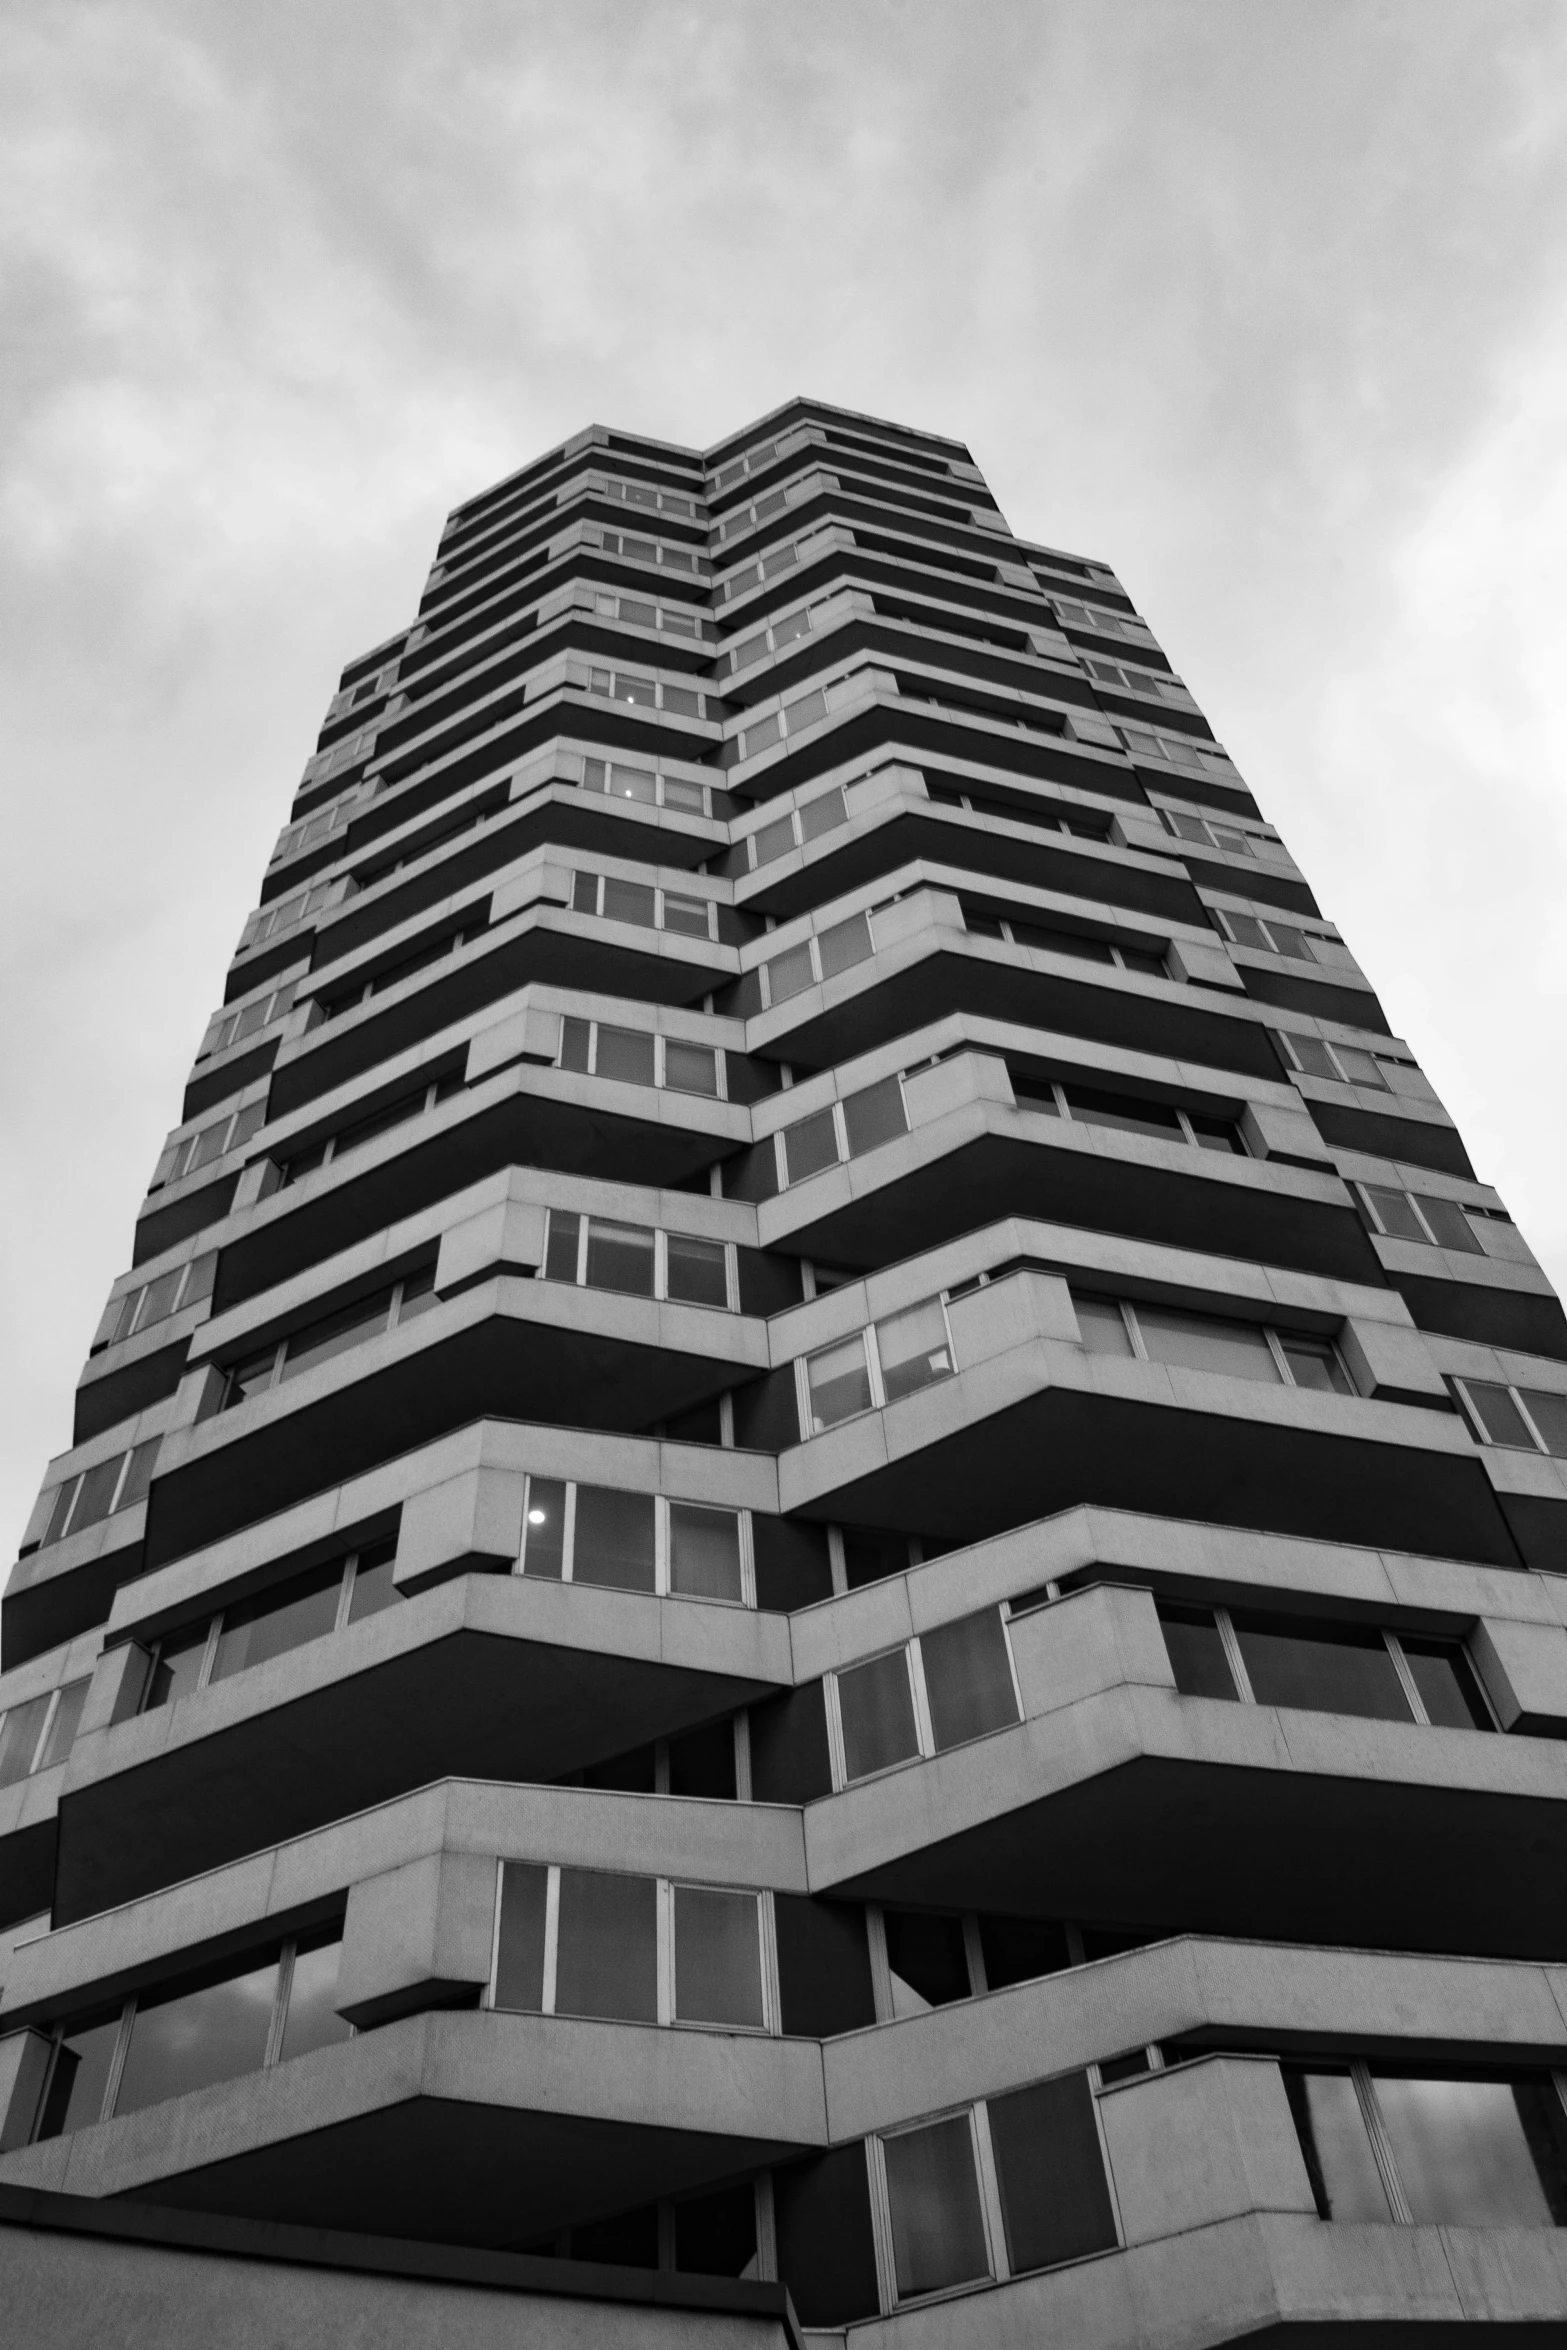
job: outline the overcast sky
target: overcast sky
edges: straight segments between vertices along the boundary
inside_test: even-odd
[[[0,13],[0,753],[5,771],[0,1268],[0,1521],[19,1532],[51,1454],[68,1443],[72,1387],[259,877],[342,663],[408,620],[447,508],[593,419],[702,445],[800,390],[966,438],[1015,530],[1113,561],[1208,712],[1556,1280],[1567,1278],[1567,1094],[1558,1037],[1567,989],[1567,830],[1560,690],[1567,527],[1567,12],[1554,0],[797,0],[528,5],[517,0],[148,0],[16,0]]]

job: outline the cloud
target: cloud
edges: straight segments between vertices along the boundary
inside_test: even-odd
[[[1559,547],[1567,25],[1549,4],[1334,0],[855,4],[582,0],[570,10],[489,0],[73,2],[10,12],[0,24],[0,285],[10,329],[0,389],[0,720],[9,780],[0,981],[5,986],[0,1511],[17,1527],[69,1425],[67,1398],[232,946],[340,664],[407,618],[447,507],[594,417],[700,444],[801,389],[966,436],[1017,529],[1118,564],[1529,1228],[1567,1272],[1567,1222],[1552,1181],[1567,1135],[1539,1030],[1563,987],[1559,728],[1548,680],[1564,613]]]

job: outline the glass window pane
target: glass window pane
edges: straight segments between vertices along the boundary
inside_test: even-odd
[[[382,1611],[396,1602],[400,1596],[395,1588],[396,1545],[386,1545],[361,1553],[355,1569],[347,1621],[354,1624]]]
[[[753,2278],[758,2274],[755,2220],[755,2189],[749,2181],[684,2201],[674,2206],[675,2268],[682,2273]]]
[[[1559,2122],[1543,2101],[1551,2093],[1545,2083],[1401,2078],[1377,2073],[1375,2087],[1402,2185],[1416,2224],[1548,2227],[1558,2223],[1560,2208]]]
[[[792,817],[786,817],[760,828],[755,835],[755,863],[758,867],[790,852],[796,844]]]
[[[1379,1222],[1388,1236],[1402,1238],[1430,1245],[1429,1235],[1421,1224],[1407,1195],[1400,1191],[1367,1184],[1362,1187],[1376,1212]]]
[[[936,1749],[941,1752],[1019,1720],[1006,1639],[999,1610],[989,1609],[924,1633],[919,1641]]]
[[[655,1507],[652,1495],[596,1486],[578,1485],[572,1556],[572,1579],[578,1583],[649,1592],[655,1590]]]
[[[1459,1203],[1449,1199],[1425,1195],[1415,1196],[1438,1246],[1464,1253],[1484,1254],[1483,1246]]]
[[[681,1886],[674,1888],[675,1934],[675,2011],[679,2020],[761,2029],[763,2019],[758,1899],[754,1894]]]
[[[1245,914],[1225,910],[1223,918],[1235,943],[1243,947],[1264,952],[1272,951],[1268,937],[1259,921]]]
[[[668,1295],[671,1299],[722,1308],[728,1307],[728,1295],[726,1251],[722,1244],[670,1232],[667,1236]]]
[[[871,1394],[863,1334],[857,1334],[806,1359],[812,1433],[822,1431],[871,1406]]]
[[[979,1918],[980,1941],[988,1989],[995,1990],[1064,1970],[1072,1963],[1064,1928],[1056,1921],[991,1914]]]
[[[61,2040],[37,2133],[40,2141],[98,2122],[101,2117],[104,2097],[122,2022],[118,2011],[110,2020],[65,2033]]]
[[[1286,2086],[1321,2217],[1347,2222],[1385,2222],[1392,2217],[1353,2081],[1347,2073],[1306,2073],[1286,2071]]]
[[[832,1110],[828,1108],[784,1130],[787,1182],[794,1184],[827,1167],[837,1164],[839,1155],[835,1121]]]
[[[655,892],[651,886],[605,875],[603,882],[602,912],[605,918],[652,927],[655,921]]]
[[[1085,1351],[1127,1357],[1133,1356],[1134,1350],[1119,1303],[1111,1299],[1082,1295],[1073,1291],[1072,1299]]]
[[[586,1260],[586,1284],[636,1296],[653,1297],[655,1286],[655,1236],[653,1230],[596,1218],[589,1218]]]
[[[1049,926],[1014,920],[1012,927],[1015,944],[1037,951],[1044,951],[1109,965],[1113,960],[1110,945],[1099,939]]]
[[[929,2012],[932,2008],[969,1997],[971,1991],[963,1925],[960,1917],[886,1909],[882,1916],[892,1987],[894,2015],[903,2016]]]
[[[1317,1625],[1306,1618],[1235,1615],[1233,1620],[1245,1666],[1257,1703],[1340,1713],[1366,1718],[1408,1722],[1412,1717],[1397,1671],[1380,1633],[1372,1628]]]
[[[335,1561],[225,1611],[210,1679],[214,1682],[289,1651],[334,1630],[343,1575],[342,1561]]]
[[[553,1209],[549,1213],[545,1265],[546,1279],[575,1282],[577,1278],[581,1218],[575,1213]]]
[[[885,1393],[889,1403],[953,1374],[955,1368],[940,1300],[930,1300],[877,1323],[876,1335]]]
[[[560,1580],[563,1572],[563,1548],[566,1486],[562,1481],[530,1476],[525,1519],[523,1561],[524,1573]]]
[[[278,1349],[272,1347],[233,1366],[228,1371],[223,1408],[230,1408],[272,1387],[278,1363]]]
[[[274,1958],[263,1965],[192,1990],[160,1997],[144,1995],[138,2004],[114,2109],[119,2116],[259,2068],[263,2063],[277,1990],[278,1964]]]
[[[171,1702],[196,1691],[208,1641],[208,1626],[204,1625],[168,1636],[160,1643],[155,1667],[149,1683],[143,1711]]]
[[[801,829],[805,841],[811,842],[847,821],[847,809],[842,790],[835,788],[814,800],[801,809]]]
[[[1182,1139],[1179,1120],[1174,1110],[1163,1105],[1070,1084],[1062,1088],[1073,1119],[1086,1124],[1147,1135],[1154,1138],[1178,1141]]]
[[[809,943],[803,942],[768,962],[770,1001],[775,1006],[809,988],[815,983]]]
[[[856,914],[848,920],[824,930],[818,940],[823,976],[826,980],[868,959],[873,951],[868,920],[864,914]]]
[[[148,1493],[162,1438],[153,1437],[136,1446],[130,1453],[127,1467],[114,1502],[116,1514],[127,1510],[144,1500]]]
[[[600,1023],[597,1034],[596,1073],[601,1078],[649,1086],[655,1083],[655,1039],[651,1033],[606,1026]]]
[[[702,785],[668,775],[663,780],[663,802],[666,807],[700,815],[705,813],[705,803]],[[666,627],[672,625],[671,619],[666,617]]]
[[[291,1337],[287,1344],[281,1377],[289,1379],[362,1343],[388,1328],[392,1294],[389,1288],[338,1310]]]
[[[710,1048],[665,1039],[665,1083],[667,1088],[717,1098],[716,1055]]]
[[[710,936],[710,908],[707,899],[680,895],[665,890],[663,901],[663,927],[669,932],[706,939]]]
[[[90,1684],[90,1676],[85,1676],[61,1688],[60,1697],[38,1765],[40,1771],[66,1759],[74,1742]],[[0,1760],[0,1784],[6,1783],[3,1774],[3,1760]]]
[[[911,1758],[918,1752],[917,1731],[906,1653],[901,1648],[838,1673],[837,1682],[847,1778],[852,1782]]]
[[[1275,951],[1283,956],[1299,960],[1316,960],[1315,955],[1305,935],[1293,926],[1271,918],[1268,926],[1271,932]]]
[[[69,1532],[74,1533],[105,1518],[110,1512],[125,1456],[121,1453],[87,1470],[83,1478],[69,1519]]]
[[[670,1505],[670,1590],[681,1594],[737,1602],[743,1599],[742,1573],[738,1515],[731,1511],[678,1502]]]
[[[295,1954],[280,2059],[286,2060],[351,2038],[350,2025],[336,2012],[335,2004],[341,1949],[341,1931],[334,1927],[325,1938],[302,1941]]]
[[[949,2287],[990,2274],[974,2158],[971,2123],[966,2113],[883,2141],[898,2297],[904,2299]]]
[[[1303,1390],[1347,1394],[1355,1392],[1330,1341],[1301,1334],[1280,1334],[1280,1344],[1289,1366],[1294,1385]]]
[[[165,1318],[171,1313],[184,1268],[180,1267],[150,1283],[142,1293],[141,1305],[134,1325],[139,1331]]]
[[[1291,1032],[1288,1041],[1296,1062],[1302,1073],[1333,1082],[1339,1082],[1339,1072],[1325,1043],[1320,1040]]]
[[[1194,1140],[1199,1148],[1224,1154],[1246,1156],[1245,1147],[1237,1128],[1231,1121],[1203,1115],[1190,1114],[1190,1123]]]
[[[1358,1048],[1340,1045],[1336,1049],[1337,1057],[1347,1079],[1353,1083],[1382,1090],[1391,1090],[1381,1065],[1372,1053]]]
[[[1515,1449],[1538,1449],[1513,1397],[1504,1386],[1470,1380],[1464,1382],[1468,1396],[1488,1440],[1497,1445]]]
[[[654,1879],[567,1868],[561,1870],[555,2013],[651,2022],[657,2021],[657,1960],[656,1887]]]
[[[1431,1723],[1437,1727],[1489,1730],[1494,1726],[1462,1647],[1458,1643],[1401,1636],[1401,1646]]]
[[[1210,1611],[1159,1604],[1157,1613],[1179,1694],[1233,1701],[1239,1697],[1218,1626]]]
[[[0,1788],[14,1784],[30,1774],[34,1754],[50,1704],[50,1693],[12,1707],[6,1712],[0,1734]]]
[[[989,2100],[988,2111],[1010,2266],[1015,2274],[1082,2257],[1115,2246],[1117,2237],[1087,2076],[1075,2073]]]
[[[548,1869],[539,1865],[507,1861],[502,1869],[497,1965],[494,2004],[499,2008],[541,2012],[543,2000]]]
[[[908,1122],[900,1083],[895,1076],[846,1097],[843,1106],[850,1158],[855,1157],[908,1132]]]
[[[1265,1383],[1279,1383],[1280,1373],[1261,1326],[1162,1307],[1139,1305],[1136,1310],[1139,1327],[1150,1360]]]
[[[566,1018],[562,1025],[562,1041],[560,1067],[564,1070],[587,1072],[592,1024],[582,1019]]]
[[[1548,1452],[1555,1458],[1567,1457],[1567,1395],[1538,1390],[1520,1390],[1521,1399]]]

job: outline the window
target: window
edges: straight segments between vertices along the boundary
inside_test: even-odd
[[[368,1144],[406,1122],[429,1111],[464,1090],[464,1079],[455,1071],[419,1087],[292,1155],[281,1167],[281,1182],[290,1184]]]
[[[937,1298],[885,1318],[880,1322],[801,1360],[801,1422],[807,1434],[817,1434],[860,1412],[881,1407],[953,1374],[956,1366],[943,1300]]]
[[[838,677],[822,687],[812,689],[750,721],[733,736],[739,759],[752,759],[782,741],[787,742],[815,725],[859,691],[857,677]]]
[[[1281,1032],[1280,1037],[1293,1068],[1308,1076],[1387,1091],[1391,1089],[1380,1058],[1370,1051],[1292,1032]]]
[[[614,1081],[723,1098],[723,1055],[705,1046],[644,1031],[619,1028],[600,1022],[568,1017],[563,1020],[559,1067]]]
[[[707,898],[666,890],[616,877],[579,871],[574,877],[572,911],[708,940],[716,936],[716,905]]]
[[[739,846],[752,871],[816,840],[849,820],[843,789],[837,786],[742,837]]]
[[[748,1513],[619,1489],[530,1476],[527,1488],[523,1545],[518,1570],[527,1576],[754,1606],[755,1602]]]
[[[1135,760],[1154,759],[1189,768],[1215,768],[1228,771],[1232,766],[1229,755],[1214,743],[1177,735],[1168,735],[1133,726],[1119,726],[1118,731],[1130,757]]]
[[[604,529],[592,524],[585,523],[579,526],[580,544],[601,546],[606,552],[632,560],[705,577],[709,568],[706,558],[683,546]]]
[[[590,591],[590,607],[602,615],[616,618],[629,625],[666,632],[699,641],[705,633],[701,616],[687,606],[658,604],[600,591]]]
[[[1227,854],[1255,856],[1259,853],[1256,839],[1237,826],[1214,822],[1162,807],[1158,812],[1166,829],[1179,839],[1204,847],[1215,847]]]
[[[356,806],[359,794],[357,786],[328,808],[318,811],[305,821],[288,827],[280,836],[270,861],[273,866],[317,845],[333,833],[346,827]]]
[[[1430,2225],[1546,2228],[1567,2225],[1567,2135],[1559,2085],[1546,2073],[1443,2075],[1359,2063],[1285,2068],[1284,2077],[1320,2216],[1324,2219]]]
[[[1169,977],[1163,953],[1048,925],[1007,917],[997,917],[974,905],[964,904],[965,928],[971,936],[986,937],[1021,948],[1116,967],[1141,976]]]
[[[149,1188],[149,1193],[200,1171],[248,1142],[266,1121],[266,1102],[256,1101],[232,1113],[225,1111],[221,1117],[191,1135],[181,1136],[167,1146],[156,1167]]]
[[[959,790],[950,785],[926,778],[926,796],[932,803],[986,816],[993,819],[1024,824],[1034,828],[1104,844],[1110,839],[1106,821],[1075,809],[1069,815],[1052,802]]]
[[[1088,1352],[1128,1356],[1267,1384],[1282,1383],[1313,1391],[1352,1395],[1357,1393],[1334,1343],[1327,1337],[1197,1312],[1080,1293],[1071,1292],[1084,1347]]]
[[[688,518],[697,515],[696,503],[690,498],[643,482],[607,477],[592,482],[590,486],[597,494],[640,507],[674,513]]]
[[[292,1008],[297,982],[290,980],[283,985],[256,997],[239,1009],[218,1015],[210,1025],[195,1058],[198,1062],[247,1039],[286,1015]]]
[[[726,601],[745,594],[765,581],[773,579],[819,550],[812,543],[833,526],[820,523],[795,541],[770,548],[761,558],[726,576],[720,584],[722,596]]]
[[[715,2026],[727,2030],[774,2031],[777,2002],[764,1955],[762,1908],[768,1897],[746,1889],[676,1883],[648,1876],[504,1861],[490,2002],[495,2008],[653,2024]]]
[[[1473,1433],[1480,1442],[1504,1448],[1544,1452],[1554,1458],[1567,1458],[1567,1394],[1455,1377],[1451,1383],[1466,1409]]]
[[[991,1609],[932,1630],[895,1649],[830,1674],[829,1738],[835,1747],[838,1783],[844,1786],[914,1759],[943,1753],[1020,1721],[1021,1710],[1007,1637],[999,1610]]]
[[[678,777],[593,758],[585,758],[582,789],[635,803],[662,806],[682,813],[705,815],[710,812],[708,794],[704,786]]]
[[[829,624],[844,608],[837,598],[827,598],[807,608],[798,609],[761,628],[721,656],[721,664],[731,675],[738,674],[772,654],[779,653],[811,632]]]
[[[873,2143],[886,2216],[887,2292],[894,2305],[990,2279],[1028,2273],[1115,2248],[1118,2238],[1090,2076],[1079,2072],[1030,2085],[946,2117],[884,2135]]]
[[[321,910],[339,887],[335,880],[324,880],[252,914],[244,927],[237,952],[243,953]]]
[[[1080,657],[1086,670],[1095,681],[1118,689],[1156,698],[1164,698],[1184,704],[1190,699],[1181,681],[1172,675],[1127,667],[1103,658],[1084,655]]]
[[[1131,1133],[1229,1155],[1248,1155],[1239,1125],[1226,1117],[1196,1112],[1141,1096],[1127,1096],[1092,1087],[1037,1078],[1020,1071],[1009,1071],[1018,1108],[1061,1118],[1067,1122]]]
[[[1373,1230],[1390,1238],[1404,1239],[1466,1253],[1486,1253],[1469,1217],[1484,1213],[1479,1207],[1467,1211],[1461,1202],[1432,1195],[1415,1195],[1384,1186],[1362,1183],[1357,1186],[1367,1209]]]
[[[216,1250],[193,1259],[110,1301],[93,1342],[93,1352],[136,1334],[173,1315],[205,1301],[212,1295],[217,1262]]]
[[[0,1788],[8,1787],[65,1759],[74,1743],[90,1683],[90,1674],[6,1709],[0,1716]]]
[[[731,1247],[724,1243],[551,1208],[542,1278],[613,1290],[619,1293],[731,1309]]]
[[[1339,943],[1326,932],[1307,933],[1296,926],[1271,915],[1265,923],[1255,915],[1227,909],[1214,909],[1224,935],[1234,945],[1300,961],[1316,962],[1324,959],[1318,950],[1321,944],[1335,945]]]
[[[1290,1615],[1190,1606],[1159,1600],[1158,1613],[1177,1688],[1181,1694],[1473,1731],[1490,1731],[1494,1724],[1462,1641]]]
[[[1056,598],[1053,603],[1058,626],[1106,636],[1129,636],[1141,639],[1146,637],[1146,624],[1135,617]]]
[[[33,2137],[42,2141],[276,2064],[350,2037],[350,2028],[334,2011],[341,1931],[340,1925],[289,1938],[262,1959],[229,1961],[134,1995],[107,2017],[57,2026]]]
[[[231,1605],[212,1618],[167,1633],[153,1649],[141,1710],[150,1711],[382,1611],[401,1597],[394,1585],[396,1542],[387,1540],[308,1570]]]
[[[144,1501],[148,1492],[161,1438],[154,1437],[126,1452],[120,1453],[66,1479],[58,1488],[40,1547],[45,1547]]]
[[[643,673],[567,663],[567,682],[573,687],[596,696],[622,701],[636,707],[693,718],[719,714],[719,704],[708,714],[704,695],[670,680]]]
[[[339,1308],[252,1355],[227,1367],[222,1409],[232,1408],[387,1332],[403,1326],[438,1305],[435,1284],[436,1267],[433,1262],[408,1274],[402,1281]]]

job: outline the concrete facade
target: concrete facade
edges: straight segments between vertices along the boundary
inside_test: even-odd
[[[161,1155],[0,1610],[0,2291],[27,2341],[753,2342],[1166,2344],[1567,2333],[1567,1332],[1551,1286],[1283,843],[1108,567],[1012,536],[962,445],[802,399],[704,453],[593,428],[453,512],[411,627],[345,668]]]

